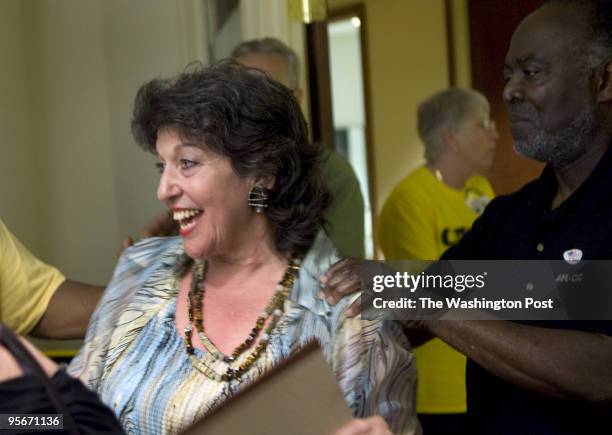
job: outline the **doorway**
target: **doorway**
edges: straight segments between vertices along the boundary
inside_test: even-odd
[[[330,13],[327,25],[328,49],[331,87],[331,99],[333,118],[333,126],[336,151],[348,160],[357,175],[364,198],[365,212],[364,221],[366,258],[375,258],[374,241],[374,223],[375,215],[371,206],[376,203],[374,196],[375,188],[374,183],[372,142],[370,131],[367,78],[367,54],[365,48],[365,12],[362,4]]]

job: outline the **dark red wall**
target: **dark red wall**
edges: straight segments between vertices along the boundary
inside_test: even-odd
[[[494,163],[489,177],[497,194],[509,193],[516,190],[528,181],[538,176],[542,168],[541,164],[517,156],[512,149],[512,138],[510,133],[508,116],[502,98],[503,82],[502,77],[504,60],[513,31],[523,18],[542,4],[544,0],[468,0],[471,49],[471,60],[473,87],[485,94],[491,103],[492,117],[497,123],[500,139]]]

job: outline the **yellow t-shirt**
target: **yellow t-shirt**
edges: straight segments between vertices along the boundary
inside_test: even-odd
[[[45,264],[32,255],[15,237],[0,220],[0,319],[18,333],[27,333],[37,324],[47,307],[49,302],[55,291],[66,278],[55,268]]]
[[[476,218],[484,209],[494,194],[490,185],[484,177],[478,176],[471,177],[463,190],[453,189],[437,179],[427,167],[421,167],[402,180],[394,189],[384,205],[380,217],[378,239],[386,259],[393,260],[434,260],[439,258],[446,249],[456,244],[470,228]],[[466,412],[465,357],[437,338],[415,349],[418,373],[417,412],[422,413],[459,413]]]

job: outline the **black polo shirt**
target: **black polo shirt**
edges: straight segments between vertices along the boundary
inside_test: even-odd
[[[443,255],[443,259],[528,259],[564,260],[563,253],[573,249],[581,249],[584,259],[612,259],[612,146],[604,155],[591,174],[575,192],[558,209],[550,210],[558,185],[552,167],[546,167],[541,176],[515,193],[494,199],[458,245],[450,249]],[[490,373],[472,361],[468,360],[466,384],[468,397],[468,412],[476,434],[514,435],[523,434],[612,434],[612,412],[604,412],[588,404],[575,401],[558,399],[528,391],[508,383]],[[604,333],[612,336],[612,320],[606,321],[538,321],[536,326]]]

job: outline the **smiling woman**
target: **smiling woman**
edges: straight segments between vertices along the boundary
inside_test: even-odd
[[[180,237],[147,239],[126,251],[93,318],[84,346],[70,368],[113,409],[126,431],[138,433],[175,433],[183,430],[315,339],[320,345],[355,416],[362,417],[380,414],[395,433],[416,433],[418,429],[413,400],[416,373],[412,355],[399,326],[391,322],[363,321],[343,315],[349,300],[332,307],[318,298],[320,276],[338,257],[324,230],[323,212],[331,199],[321,180],[319,165],[323,149],[308,142],[305,120],[290,90],[259,72],[229,61],[205,69],[193,68],[172,80],[154,80],[142,86],[136,98],[132,127],[136,140],[145,148],[158,156],[161,175],[157,195],[181,225]]]
[[[267,242],[265,229],[266,221],[262,215],[252,213],[245,201],[249,193],[257,184],[255,176],[240,177],[234,171],[229,158],[191,143],[185,143],[176,130],[162,129],[157,138],[156,151],[164,166],[157,193],[158,199],[173,211],[174,219],[180,223],[180,234],[183,238],[186,253],[193,258],[201,258],[226,254],[232,251],[237,255],[235,239],[242,240],[253,238],[253,243]],[[272,187],[269,181],[267,188]],[[226,228],[234,231],[225,231]],[[245,246],[252,245],[246,242]]]

